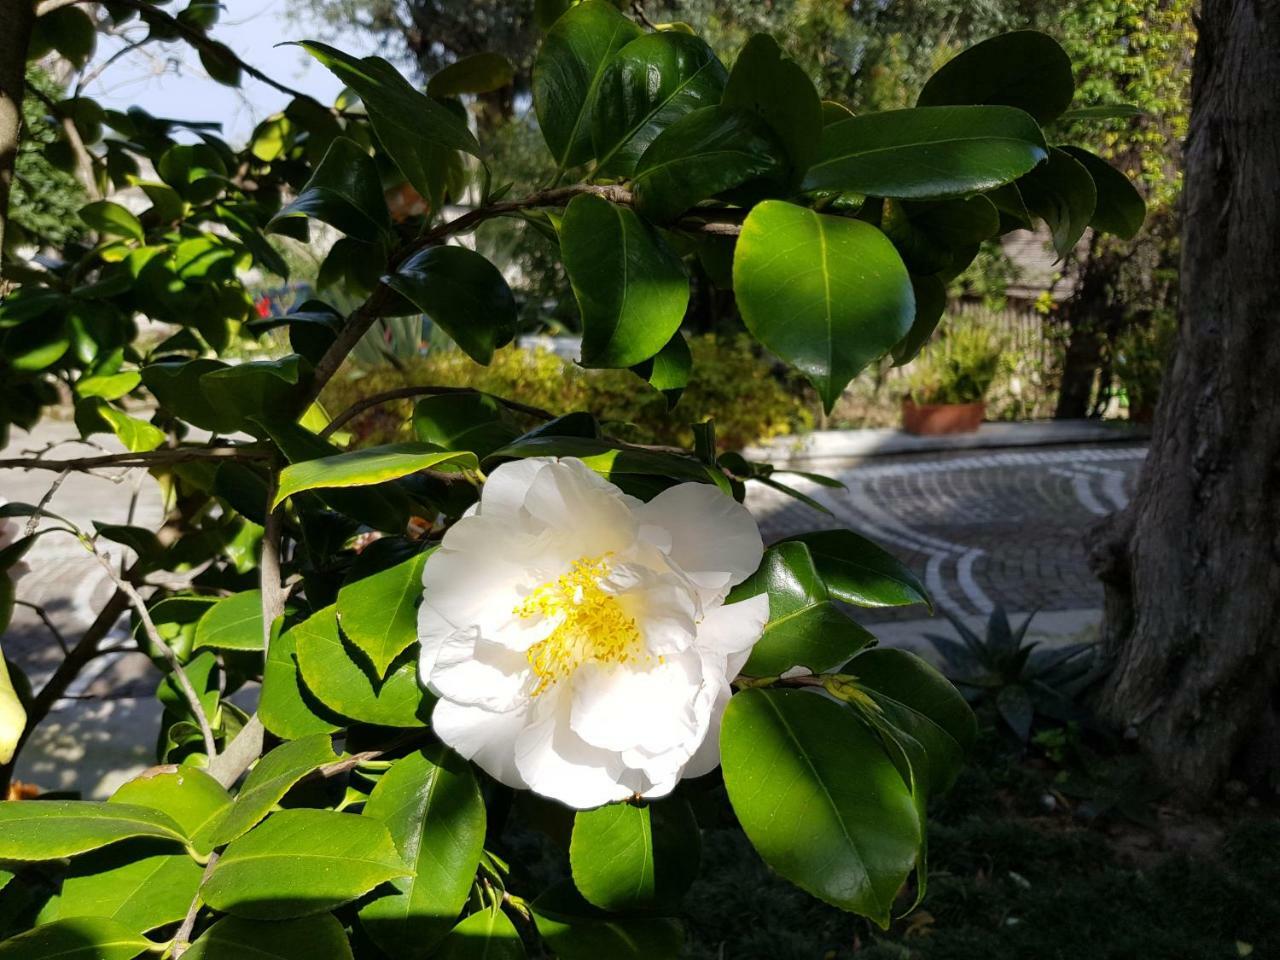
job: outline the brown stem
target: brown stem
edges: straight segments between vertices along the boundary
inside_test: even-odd
[[[270,455],[266,451],[244,447],[178,447],[145,452],[127,452],[80,458],[47,460],[37,457],[0,460],[0,469],[34,469],[81,472],[102,468],[143,468],[202,460],[243,459],[263,459]]]
[[[218,861],[220,855],[216,852],[212,852],[206,864],[196,893],[193,897],[182,923],[175,935],[173,941],[172,956],[175,960],[183,955],[190,946],[190,939],[194,929],[195,923],[203,902],[200,892],[212,873]]]
[[[5,26],[0,32],[0,250],[3,246],[5,228],[8,218],[9,197],[19,146],[23,117],[22,108],[25,86],[26,53],[32,28],[35,20],[33,6],[30,0],[0,0],[0,22]],[[0,283],[0,295],[4,294],[4,286]]]
[[[30,92],[45,105],[54,119],[58,121],[74,157],[77,177],[91,201],[101,200],[102,196],[98,188],[94,158],[85,144],[71,115],[66,114],[60,115],[56,102],[33,85]]]
[[[471,395],[490,396],[497,402],[515,411],[546,420],[554,419],[555,415],[541,408],[489,394],[468,387],[428,386],[424,385],[401,388],[386,391],[358,400],[329,423],[320,433],[321,438],[327,438],[364,411],[388,402],[421,396],[442,395]]]

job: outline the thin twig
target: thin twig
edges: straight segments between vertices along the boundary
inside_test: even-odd
[[[373,407],[397,400],[432,395],[463,395],[490,396],[497,402],[515,411],[544,420],[555,420],[555,415],[541,408],[483,392],[467,387],[431,386],[422,385],[389,390],[360,399],[336,417],[320,433],[321,438],[327,438],[360,414]]]
[[[264,459],[270,455],[265,449],[232,446],[215,448],[201,447],[177,447],[144,452],[127,452],[91,457],[48,460],[40,458],[24,458],[0,460],[0,469],[33,469],[80,472],[112,467],[135,468],[146,468],[194,461],[231,459],[235,460]]]
[[[657,26],[646,14],[641,3],[637,0],[633,0],[632,9],[637,19],[647,28],[654,31],[659,30]]]
[[[28,520],[24,530],[24,536],[28,538],[35,533],[45,509],[62,484],[70,474],[70,470],[64,470],[54,481],[36,506]]]
[[[74,158],[78,177],[89,198],[94,201],[102,199],[97,183],[94,158],[83,141],[72,115],[60,111],[54,101],[35,86],[30,86],[29,91],[43,103],[60,125]]]
[[[190,939],[193,932],[197,917],[203,903],[200,891],[211,875],[219,859],[219,853],[211,852],[196,892],[192,899],[187,912],[173,940],[172,956],[175,960],[183,955],[191,945]]]
[[[14,604],[25,607],[35,612],[44,625],[54,637],[65,655],[70,655],[70,649],[63,635],[52,622],[44,608],[40,605],[19,599]]]
[[[145,602],[134,586],[114,570],[108,553],[98,550],[94,541],[83,537],[82,542],[104,569],[117,588],[124,593],[138,614],[150,642],[163,656],[172,670],[178,686],[191,709],[204,741],[207,756],[211,762],[217,755],[216,742],[199,697],[175,651],[159,634]]]

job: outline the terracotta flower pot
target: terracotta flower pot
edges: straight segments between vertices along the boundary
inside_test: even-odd
[[[909,433],[917,435],[939,435],[976,432],[983,421],[985,413],[985,403],[981,401],[965,404],[917,404],[909,400],[903,400],[903,428]]]

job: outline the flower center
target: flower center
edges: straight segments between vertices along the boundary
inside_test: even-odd
[[[641,635],[634,619],[626,614],[616,597],[601,589],[600,582],[610,571],[606,554],[595,558],[585,557],[575,561],[567,573],[534,589],[512,612],[523,620],[538,617],[558,619],[559,623],[550,635],[530,647],[526,656],[538,680],[532,695],[537,696],[587,663],[623,664],[636,660],[642,651]]]

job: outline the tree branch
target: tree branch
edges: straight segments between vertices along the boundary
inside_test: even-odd
[[[190,947],[190,940],[198,914],[203,902],[200,892],[212,873],[219,859],[219,854],[215,851],[210,853],[209,859],[206,863],[200,882],[189,906],[187,913],[173,939],[172,957],[176,960],[182,956]]]
[[[176,653],[160,635],[151,617],[145,601],[130,582],[114,570],[108,554],[99,550],[91,539],[85,537],[82,541],[136,611],[151,643],[164,657],[171,669],[181,692],[191,708],[205,744],[206,753],[211,763],[217,756],[216,741],[198,695]]]
[[[545,420],[555,419],[555,415],[541,408],[466,387],[434,386],[424,385],[393,389],[366,397],[357,401],[331,421],[320,433],[321,438],[327,438],[364,411],[388,402],[422,396],[441,395],[467,395],[490,396],[499,403],[514,411]]]
[[[267,451],[248,447],[177,447],[145,452],[127,452],[90,457],[48,460],[37,457],[0,460],[0,469],[40,469],[44,470],[82,472],[102,468],[142,468],[203,460],[234,460],[265,459],[270,455]]]
[[[74,157],[77,176],[90,199],[95,201],[102,199],[97,183],[94,158],[85,144],[71,115],[65,114],[60,115],[56,102],[33,85],[29,91],[43,103],[60,126]]]

